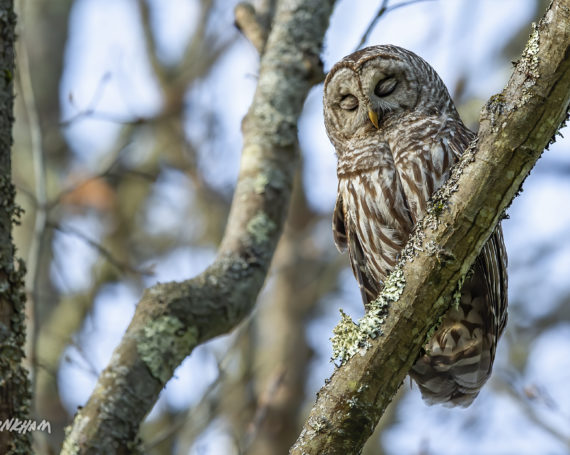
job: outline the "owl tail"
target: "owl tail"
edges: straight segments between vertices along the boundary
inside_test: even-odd
[[[446,314],[440,326],[424,348],[425,353],[420,356],[410,371],[410,375],[418,384],[424,401],[429,404],[442,404],[446,406],[467,406],[471,404],[491,374],[498,335],[488,291],[483,272],[476,267],[473,276],[466,281],[462,290],[461,301]]]

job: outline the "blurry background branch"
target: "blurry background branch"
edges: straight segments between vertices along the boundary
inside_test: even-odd
[[[258,87],[251,107],[243,123],[244,145],[240,174],[226,230],[217,260],[199,277],[185,282],[156,285],[145,292],[127,332],[87,404],[76,416],[64,445],[64,450],[84,452],[94,450],[107,453],[131,451],[142,419],[154,403],[160,391],[178,365],[196,345],[231,329],[250,312],[264,279],[285,219],[296,163],[296,123],[306,96],[319,69],[318,64],[322,41],[334,3],[312,0],[278,3],[274,21],[262,59]]]
[[[525,50],[503,92],[490,100],[482,112],[477,142],[464,153],[448,182],[434,195],[426,216],[418,224],[396,269],[387,280],[387,291],[380,294],[389,304],[388,316],[382,327],[382,335],[370,341],[371,347],[353,357],[336,371],[321,390],[299,438],[289,453],[296,454],[334,454],[359,453],[417,357],[430,329],[446,311],[458,281],[467,271],[545,148],[552,143],[558,130],[567,119],[570,100],[570,6],[568,0],[553,0],[538,26],[534,26]],[[446,207],[441,214],[433,208],[435,202]],[[404,287],[397,298],[391,297],[399,285]],[[427,248],[428,244],[436,245],[437,251]]]

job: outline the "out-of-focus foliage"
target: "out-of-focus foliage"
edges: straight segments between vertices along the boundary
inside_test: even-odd
[[[76,407],[84,403],[128,324],[143,289],[154,283],[188,278],[202,271],[214,257],[224,226],[239,165],[240,123],[255,90],[258,53],[233,26],[233,3],[210,0],[21,0],[18,86],[14,156],[14,178],[26,215],[16,234],[21,253],[29,262],[28,292],[37,311],[31,312],[29,355],[35,372],[35,413],[52,423],[52,435],[38,435],[38,452],[58,445]],[[141,431],[148,453],[284,453],[296,437],[302,417],[331,369],[329,339],[340,307],[357,317],[364,310],[346,260],[335,251],[329,227],[336,190],[334,154],[324,132],[321,111],[322,87],[317,85],[308,97],[298,130],[302,161],[287,225],[255,314],[233,333],[198,348],[178,369]],[[503,225],[510,258],[510,320],[498,352],[494,376],[473,406],[466,410],[425,407],[416,391],[406,383],[367,447],[368,453],[567,453],[570,449],[570,395],[568,390],[570,347],[570,237],[568,140],[559,139],[538,163]],[[535,0],[417,1],[382,15],[365,43],[394,43],[419,53],[435,67],[446,82],[468,124],[476,128],[479,108],[508,78],[511,61],[521,53],[533,20],[543,9]],[[325,70],[355,48],[383,2],[342,0],[333,15],[323,55]],[[258,6],[270,16],[272,1],[260,1]]]

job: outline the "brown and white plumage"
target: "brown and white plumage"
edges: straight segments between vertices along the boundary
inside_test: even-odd
[[[370,47],[349,55],[335,65],[326,77],[324,91],[324,114],[327,133],[338,154],[338,197],[333,216],[333,231],[335,243],[340,251],[348,250],[353,271],[360,287],[365,306],[377,297],[382,288],[384,280],[394,265],[415,224],[425,213],[427,202],[433,193],[448,178],[451,167],[475,136],[462,123],[445,86],[435,71],[420,57],[402,48],[387,45]],[[499,225],[478,257],[463,285],[460,304],[450,310],[410,372],[427,402],[468,406],[490,375],[497,342],[506,322],[507,293],[506,256],[501,229]]]

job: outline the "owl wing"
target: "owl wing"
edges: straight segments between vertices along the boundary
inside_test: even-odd
[[[411,114],[400,126],[407,134],[400,134],[391,142],[390,146],[394,159],[395,166],[402,184],[402,188],[414,225],[425,214],[428,202],[432,195],[447,179],[452,166],[456,162],[463,151],[476,136],[461,123],[446,119],[439,116],[429,116],[418,114]]]
[[[489,318],[494,323],[491,328],[495,342],[504,330],[507,320],[508,290],[508,278],[507,274],[508,258],[504,241],[501,225],[499,224],[494,231],[484,246],[476,261],[485,277],[489,298]]]
[[[348,220],[344,208],[342,196],[339,191],[333,214],[333,235],[336,247],[342,253],[348,248],[350,257],[351,267],[359,285],[363,301],[365,306],[378,296],[380,289],[379,285],[372,277],[367,267],[367,261],[359,239],[355,232],[347,229]]]
[[[505,327],[507,316],[507,289],[506,256],[500,225],[491,236],[473,265],[471,275],[467,277],[462,289],[459,305],[452,307],[445,316],[438,330],[425,346],[425,354],[420,356],[410,371],[410,375],[418,384],[424,400],[430,404],[441,403],[451,405],[469,406],[491,374],[498,339]]]
[[[497,341],[506,323],[507,292],[506,255],[501,229],[499,225],[482,249],[463,285],[459,304],[448,311],[437,331],[425,347],[425,352],[414,365],[410,373],[419,385],[424,400],[431,404],[438,403],[467,406],[472,402],[491,373]],[[429,199],[448,177],[451,167],[475,135],[459,122],[444,124],[438,117],[421,121],[427,132],[427,137],[415,136],[416,143],[408,141],[406,150],[393,150],[396,165],[414,222],[423,216]]]
[[[347,246],[347,238],[345,222],[345,216],[342,197],[339,192],[333,213],[332,226],[333,236],[335,244],[339,252],[342,253],[346,250]]]

